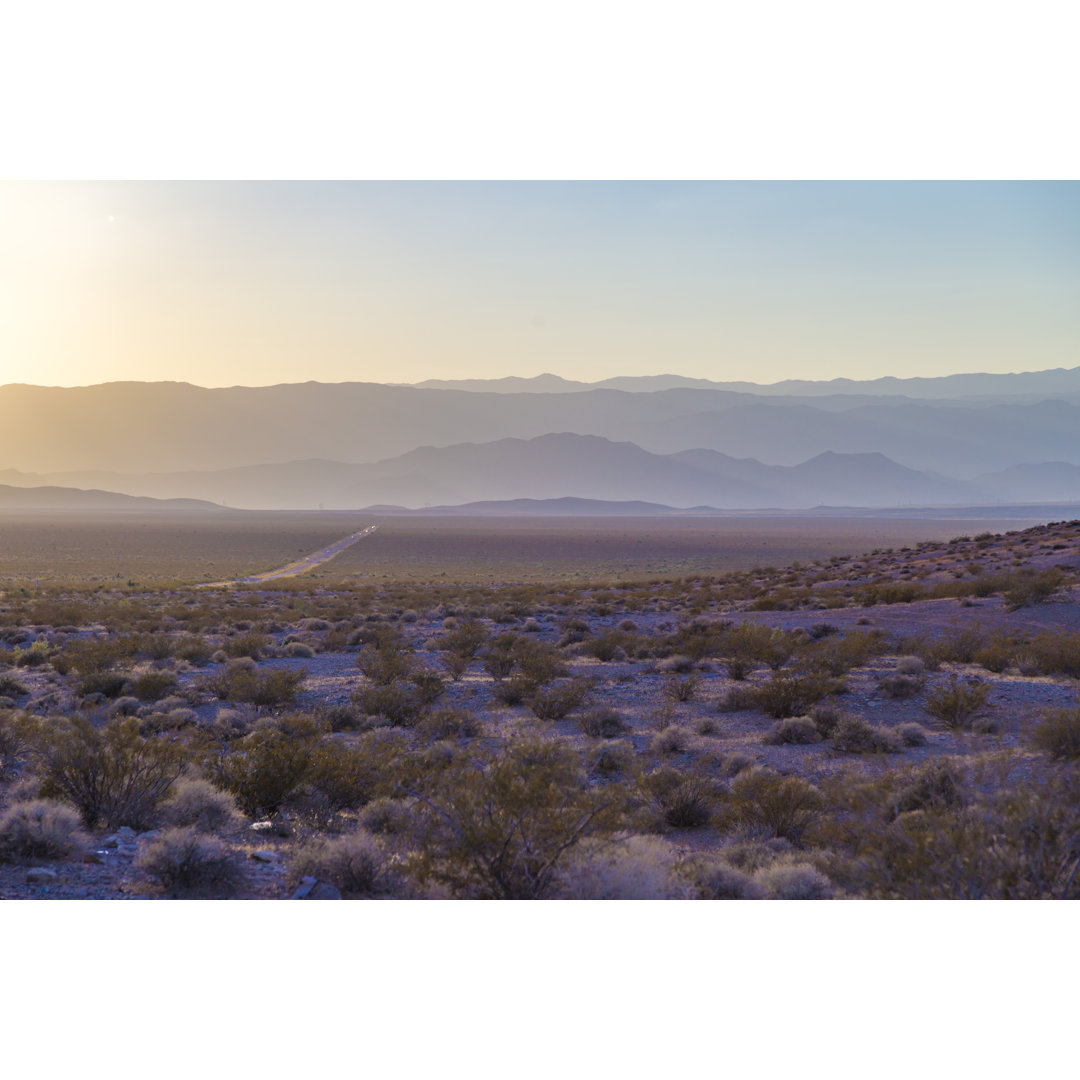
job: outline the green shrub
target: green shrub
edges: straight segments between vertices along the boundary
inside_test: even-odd
[[[723,813],[727,824],[764,828],[794,843],[799,843],[810,826],[821,814],[824,802],[820,792],[811,783],[795,777],[783,777],[760,768],[743,770],[733,781]]]
[[[694,778],[688,778],[662,795],[660,800],[665,823],[672,828],[683,829],[697,828],[707,824],[711,819],[715,802],[715,798],[712,788],[702,780]]]
[[[206,687],[221,699],[234,703],[249,703],[261,708],[275,708],[291,704],[306,676],[306,670],[294,671],[281,668],[260,673],[254,665],[248,666],[240,662],[235,661],[227,665],[221,674],[208,680]]]
[[[665,695],[675,702],[688,702],[692,700],[701,681],[700,676],[690,675],[681,679],[671,675],[665,680],[664,691]]]
[[[472,755],[452,757],[428,785],[411,793],[418,797],[418,827],[423,830],[423,841],[411,858],[411,870],[421,882],[434,880],[450,888],[456,896],[504,899],[541,899],[551,892],[574,848],[590,836],[610,830],[621,820],[619,804],[606,785],[601,790],[590,786],[578,754],[560,742],[514,740],[503,749],[479,748]]]
[[[793,717],[781,721],[768,732],[763,741],[770,745],[806,745],[815,744],[822,741],[823,735],[810,717]]]
[[[139,676],[132,683],[132,692],[140,701],[157,701],[171,693],[177,685],[177,678],[168,671],[147,671]]]
[[[110,828],[125,825],[137,828],[150,827],[156,808],[184,768],[185,752],[179,745],[162,737],[143,738],[139,733],[137,720],[129,717],[112,719],[101,728],[95,728],[87,718],[76,717],[64,723],[49,723],[38,730],[37,746],[42,776],[41,794],[46,797],[65,799],[79,810],[86,824],[92,828],[100,824]]]
[[[483,726],[480,720],[467,709],[455,708],[441,708],[424,716],[417,726],[418,735],[432,741],[448,739],[469,739],[478,737],[483,734]]]
[[[399,684],[363,686],[354,693],[352,700],[367,716],[383,718],[392,725],[408,727],[413,725],[423,713],[425,708],[424,704],[415,688]]]
[[[243,810],[250,815],[271,814],[277,811],[298,789],[307,777],[314,750],[314,735],[298,736],[272,728],[257,729],[233,742],[208,764],[208,771],[213,782],[234,794]]]
[[[766,682],[757,687],[754,693],[755,704],[762,711],[776,719],[805,715],[811,706],[829,694],[834,688],[826,679],[813,676],[801,677],[774,672]]]

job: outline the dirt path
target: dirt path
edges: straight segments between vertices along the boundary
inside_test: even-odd
[[[371,525],[307,556],[270,571],[220,582],[206,583],[199,587],[223,587],[244,583],[260,583],[295,576],[322,565],[353,544],[374,532],[379,526]]]

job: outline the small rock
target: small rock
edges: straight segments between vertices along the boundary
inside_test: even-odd
[[[313,877],[306,876],[301,879],[298,887],[291,899],[322,900],[338,900],[342,898],[340,890],[330,884],[319,881]]]
[[[106,837],[102,841],[102,847],[105,849],[117,849],[120,845],[120,839],[117,835],[113,834]]]
[[[138,834],[138,839],[141,841],[149,841],[157,838],[161,833],[162,829],[152,829]]]
[[[256,832],[273,832],[274,828],[273,822],[268,820],[253,823],[250,827],[250,830]]]
[[[122,826],[116,830],[116,835],[120,840],[122,842],[131,842],[135,840],[137,836],[136,830],[128,826]]]
[[[26,879],[29,884],[48,884],[56,880],[58,876],[55,870],[42,867],[35,867],[27,870]]]
[[[275,863],[279,858],[278,853],[267,849],[259,849],[252,852],[250,857],[257,861],[265,863]]]
[[[102,850],[94,850],[84,854],[84,862],[94,864],[104,864],[108,862],[109,852]]]

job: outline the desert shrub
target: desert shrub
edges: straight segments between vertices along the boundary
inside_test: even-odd
[[[628,730],[628,726],[622,714],[615,708],[608,706],[602,706],[590,710],[578,718],[577,727],[587,736],[606,739],[618,738]]]
[[[693,876],[699,898],[707,900],[756,900],[764,898],[764,893],[760,885],[749,875],[720,859],[712,858],[698,863],[693,870]]]
[[[757,688],[750,686],[739,685],[730,688],[721,695],[717,702],[717,709],[721,712],[735,712],[756,709],[758,705]]]
[[[314,736],[302,737],[272,728],[255,729],[233,742],[208,763],[208,772],[213,782],[235,795],[242,809],[251,815],[276,812],[297,790],[307,777],[314,751]]]
[[[249,658],[246,664],[243,660],[235,660],[226,665],[222,673],[207,680],[206,688],[221,699],[234,703],[249,703],[261,708],[273,708],[291,704],[306,675],[305,671],[292,671],[284,669],[274,669],[261,673]]]
[[[664,822],[670,827],[680,829],[692,829],[708,824],[711,819],[715,804],[714,790],[705,782],[696,778],[687,778],[676,786],[661,794],[660,799]]]
[[[509,707],[521,705],[529,694],[531,688],[529,683],[522,676],[515,676],[497,683],[493,691],[493,695],[496,700]]]
[[[942,810],[962,805],[964,801],[963,792],[964,779],[960,768],[953,762],[947,759],[939,759],[914,770],[898,794],[893,813],[902,813],[923,810]]]
[[[915,899],[1074,899],[1080,896],[1076,840],[1080,827],[1080,776],[1075,772],[1004,755],[990,761],[990,775],[980,776],[976,762],[959,799],[938,800],[936,805],[896,815],[859,813],[850,819],[830,865],[830,877],[845,876],[848,889],[870,898]],[[879,794],[886,810],[893,795],[886,789]]]
[[[833,886],[827,877],[808,863],[778,863],[758,871],[755,877],[756,884],[760,885],[770,899],[783,900],[822,900],[831,899],[834,894]]]
[[[424,669],[414,671],[410,679],[415,695],[422,706],[431,706],[446,693],[446,684],[435,672]]]
[[[1075,760],[1080,758],[1080,707],[1047,709],[1032,731],[1031,740],[1033,746],[1056,760]]]
[[[813,643],[801,651],[798,662],[801,670],[810,673],[838,677],[848,672],[851,668],[863,666],[874,656],[880,654],[886,647],[886,636],[880,631],[852,631],[843,637],[830,637]]]
[[[809,715],[815,726],[826,739],[831,737],[843,715],[837,707],[831,703],[823,702],[814,706]]]
[[[679,674],[687,674],[693,671],[695,661],[692,657],[681,655],[673,655],[663,658],[657,665],[657,670],[666,674],[672,675]]]
[[[207,835],[192,827],[166,829],[137,856],[135,864],[141,871],[158,882],[171,897],[209,897],[220,898],[234,895],[243,884],[244,877],[237,859],[228,847],[218,838]]]
[[[75,717],[64,723],[50,724],[39,729],[36,744],[42,778],[41,792],[44,797],[65,799],[78,809],[87,825],[149,827],[156,807],[180,774],[185,764],[185,753],[179,745],[162,737],[145,738],[139,733],[137,721],[129,717],[113,719],[97,729],[85,717]]]
[[[800,677],[774,672],[768,680],[756,688],[754,695],[757,707],[773,718],[782,719],[806,714],[810,707],[827,695],[833,689],[826,680],[816,677]]]
[[[309,842],[293,854],[290,865],[294,878],[310,876],[337,887],[347,898],[368,898],[385,895],[392,891],[395,883],[389,858],[385,855],[377,839],[363,829],[352,833],[332,838],[319,838]]]
[[[0,814],[0,862],[14,862],[71,858],[90,844],[90,836],[83,830],[79,812],[64,803],[45,799],[14,802]]]
[[[255,631],[250,631],[228,638],[224,644],[224,651],[233,658],[247,657],[256,661],[266,654],[271,644],[269,637],[265,634]]]
[[[585,755],[589,771],[605,778],[627,775],[635,771],[637,761],[633,746],[628,740],[606,740],[591,747]]]
[[[913,747],[926,745],[930,733],[921,725],[915,722],[909,722],[898,725],[896,732],[904,746]]]
[[[26,714],[9,710],[0,710],[0,779],[6,779],[18,775],[27,761],[33,745],[33,735],[36,730],[35,724]]]
[[[906,700],[916,695],[922,689],[923,683],[921,679],[915,677],[897,674],[883,678],[878,682],[878,688],[885,697],[896,700]]]
[[[413,823],[413,803],[408,800],[385,797],[371,800],[360,812],[358,816],[360,826],[370,833],[387,836],[405,835],[409,832]]]
[[[354,693],[352,700],[367,716],[382,717],[391,724],[397,726],[410,726],[415,723],[423,712],[425,707],[415,688],[400,684],[363,686]]]
[[[680,679],[671,675],[665,680],[664,689],[665,695],[675,702],[688,702],[692,700],[701,681],[700,676],[690,675]]]
[[[687,750],[689,742],[689,733],[682,727],[672,724],[659,731],[650,741],[650,750],[654,753],[666,756],[683,753]]]
[[[291,658],[313,658],[315,655],[315,650],[309,645],[305,643],[297,641],[287,643],[282,650],[284,656]]]
[[[1014,661],[1017,649],[1015,644],[1002,641],[992,641],[977,652],[973,658],[974,662],[989,671],[996,673],[1003,673]]]
[[[619,630],[608,630],[603,633],[587,640],[586,647],[587,653],[603,663],[609,662],[623,655],[627,649],[632,646],[635,634]]]
[[[5,696],[16,697],[26,695],[30,693],[29,688],[16,677],[10,674],[2,674],[0,677],[0,695]]]
[[[1053,631],[1041,633],[1034,636],[1024,649],[1025,658],[1032,674],[1063,674],[1075,678],[1080,678],[1080,632]]]
[[[797,777],[784,777],[760,768],[743,770],[732,782],[728,799],[722,813],[728,825],[760,826],[794,843],[799,843],[807,829],[822,812],[823,798],[815,786]]]
[[[565,867],[559,887],[560,898],[580,900],[651,900],[688,899],[692,897],[692,885],[679,873],[680,861],[679,853],[667,842],[657,837],[636,835],[616,843],[584,842]]]
[[[970,726],[971,720],[976,711],[985,703],[990,688],[986,683],[967,682],[954,677],[947,684],[928,691],[926,698],[925,710],[930,715],[939,720],[950,730],[960,730]]]
[[[589,685],[584,679],[573,679],[546,687],[540,687],[534,690],[531,696],[524,702],[537,718],[550,721],[561,720],[585,701],[589,690]]]
[[[861,717],[848,715],[841,718],[836,724],[830,737],[833,749],[841,753],[857,754],[880,753],[895,753],[901,750],[901,739],[897,733],[887,728],[869,723]]]
[[[810,745],[822,741],[823,736],[814,722],[810,717],[793,717],[781,721],[768,732],[763,741],[770,745],[781,745],[785,744],[802,745]]]
[[[470,710],[461,708],[442,708],[424,715],[417,725],[417,732],[422,738],[433,741],[448,739],[470,739],[478,737],[483,734],[483,724]]]
[[[516,663],[522,677],[532,692],[566,673],[558,652],[553,647],[543,642],[519,638],[515,653]]]
[[[922,674],[925,669],[925,664],[922,658],[918,656],[902,656],[897,659],[896,668],[898,674],[906,676],[917,676]]]
[[[76,690],[78,694],[84,697],[99,695],[107,699],[115,699],[123,693],[128,683],[128,676],[122,672],[104,670],[90,672],[80,678],[76,684]]]
[[[1011,611],[1024,607],[1045,603],[1064,584],[1065,576],[1061,570],[1055,567],[1040,572],[1024,571],[1014,575],[1009,585],[1002,593],[1007,609]]]
[[[620,805],[608,786],[591,788],[579,757],[569,746],[556,742],[514,740],[502,749],[477,747],[475,753],[451,757],[431,780],[410,792],[418,798],[418,828],[423,829],[423,841],[411,859],[411,870],[420,882],[432,880],[449,887],[457,896],[506,899],[542,899],[554,889],[561,871],[576,846],[589,837],[610,830],[621,820]]]
[[[242,827],[245,819],[238,809],[235,798],[206,780],[189,777],[180,777],[175,783],[160,807],[161,818],[166,825],[176,827],[193,827],[205,833],[226,833],[235,831]]]
[[[394,641],[385,641],[379,645],[370,644],[363,647],[358,654],[356,663],[366,678],[378,686],[386,686],[408,677],[411,673],[416,663],[414,655],[409,649]]]
[[[520,639],[518,635],[512,632],[503,632],[490,639],[486,648],[482,654],[484,669],[495,681],[500,681],[510,676],[516,664],[516,656],[517,646]]]
[[[136,677],[132,683],[132,693],[141,701],[156,701],[166,696],[176,688],[177,682],[176,676],[169,672],[156,670],[146,672]]]
[[[186,661],[197,666],[206,665],[214,651],[205,638],[185,635],[176,645],[174,651],[176,658]]]

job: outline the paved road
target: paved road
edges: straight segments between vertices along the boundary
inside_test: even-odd
[[[374,532],[378,526],[371,525],[307,556],[276,569],[262,573],[221,582],[205,583],[200,587],[224,587],[230,585],[244,583],[260,583],[295,576],[320,566],[356,542]]]

